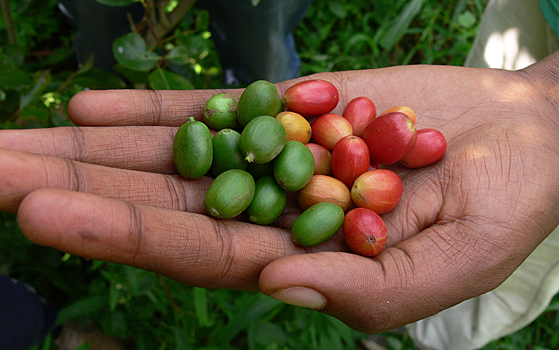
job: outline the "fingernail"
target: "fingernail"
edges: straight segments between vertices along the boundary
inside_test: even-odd
[[[318,310],[322,309],[326,303],[326,299],[318,292],[312,289],[304,287],[293,287],[280,290],[275,292],[270,295],[270,297],[287,304]]]

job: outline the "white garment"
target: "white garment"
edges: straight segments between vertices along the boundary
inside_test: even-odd
[[[546,308],[555,294],[559,291],[559,233],[559,227],[535,249],[525,261],[505,282],[495,289],[478,297],[470,299],[430,317],[408,326],[408,331],[418,348],[428,350],[466,350],[479,349],[494,340],[512,333],[523,328],[539,316]]]
[[[543,312],[559,289],[559,226],[541,243],[523,263],[504,283],[495,289],[480,296],[470,299],[430,317],[407,326],[409,333],[418,348],[428,350],[468,350],[479,349],[492,341],[512,333],[527,326]],[[559,40],[548,25],[542,14],[537,0],[490,0],[483,15],[479,31],[465,65],[471,67],[501,68],[514,70],[523,68],[559,50]]]

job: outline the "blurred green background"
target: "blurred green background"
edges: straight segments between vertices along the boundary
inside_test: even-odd
[[[20,234],[15,215],[0,213],[0,273],[18,278],[32,285],[51,302],[62,308],[58,322],[62,323],[71,319],[81,324],[94,324],[123,339],[130,348],[139,349],[359,349],[366,335],[352,330],[334,318],[310,310],[285,305],[257,293],[193,288],[139,269],[75,257],[52,249],[33,245]],[[222,69],[208,29],[208,13],[192,7],[174,30],[168,34],[164,43],[153,51],[134,35],[120,39],[134,49],[140,60],[125,56],[119,58],[118,75],[95,69],[92,60],[78,66],[72,47],[74,32],[58,9],[56,0],[1,0],[9,6],[14,26],[7,26],[5,12],[0,22],[0,128],[34,128],[72,125],[65,110],[72,95],[85,89],[134,88],[169,89],[224,88]],[[409,64],[433,64],[462,65],[474,38],[486,0],[348,0],[320,1],[314,0],[305,18],[294,32],[298,52],[302,61],[301,76],[318,72],[363,69]],[[530,325],[516,333],[487,345],[484,349],[559,349],[559,298],[556,297],[546,312]],[[414,349],[413,342],[406,334],[388,332],[383,334],[389,349]],[[56,349],[50,335],[37,349]],[[167,1],[167,10],[172,11],[177,5],[177,1]]]

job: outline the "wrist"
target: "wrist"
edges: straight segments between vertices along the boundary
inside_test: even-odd
[[[522,70],[517,72],[524,75],[532,85],[541,99],[540,101],[544,107],[542,117],[547,120],[550,124],[559,134],[559,51]]]

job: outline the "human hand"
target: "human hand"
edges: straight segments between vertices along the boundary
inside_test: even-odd
[[[348,253],[340,235],[318,247],[307,250],[292,244],[288,230],[298,212],[293,204],[276,227],[262,227],[238,221],[216,221],[203,215],[202,197],[211,180],[187,181],[175,176],[170,153],[175,130],[191,115],[200,116],[204,101],[217,91],[150,92],[146,91],[92,91],[76,95],[68,110],[75,123],[94,127],[0,131],[0,210],[17,211],[23,233],[34,242],[89,258],[127,264],[153,271],[190,285],[217,288],[259,290],[280,300],[315,308],[341,319],[355,329],[370,332],[383,331],[423,318],[471,297],[487,292],[501,283],[558,224],[558,174],[554,170],[559,154],[556,139],[559,117],[552,99],[554,80],[546,81],[551,64],[543,62],[522,72],[468,69],[457,67],[410,66],[360,72],[324,73],[313,77],[332,81],[340,91],[339,114],[346,103],[356,96],[369,96],[381,111],[396,105],[408,105],[416,111],[418,128],[432,127],[441,130],[449,142],[446,156],[435,165],[415,171],[394,166],[404,181],[404,193],[398,208],[383,216],[389,228],[388,248],[372,260]],[[295,81],[278,84],[280,93]]]

